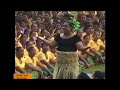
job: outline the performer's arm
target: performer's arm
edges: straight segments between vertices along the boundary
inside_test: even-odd
[[[83,46],[82,42],[77,42],[76,45],[77,49],[81,51],[85,51],[91,47],[87,47]]]
[[[40,39],[45,43],[51,47],[56,47],[57,45],[57,43],[54,39],[53,41],[47,40],[42,37],[39,36]]]

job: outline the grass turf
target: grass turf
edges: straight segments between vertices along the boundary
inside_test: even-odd
[[[100,65],[96,65],[91,67],[87,69],[84,69],[83,72],[90,73],[94,73],[96,70],[105,71],[105,64],[98,64]]]

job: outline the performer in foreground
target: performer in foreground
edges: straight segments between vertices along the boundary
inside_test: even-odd
[[[83,46],[80,38],[75,33],[76,31],[80,29],[80,23],[78,22],[73,18],[70,18],[72,19],[64,23],[63,28],[62,26],[63,32],[63,33],[56,36],[54,40],[53,41],[47,40],[42,37],[39,37],[42,41],[51,47],[57,47],[57,59],[56,57],[57,62],[55,66],[53,75],[53,79],[77,79],[77,75],[78,76],[80,72],[79,69],[79,65],[78,61],[79,59],[78,55],[76,51],[78,50],[83,51],[85,51],[91,47],[85,47]]]

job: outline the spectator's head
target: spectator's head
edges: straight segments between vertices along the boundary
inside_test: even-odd
[[[72,32],[72,26],[68,23],[70,22],[65,22],[62,28],[63,29],[63,33],[66,35]]]
[[[20,25],[20,21],[16,20],[18,21],[15,21],[15,25],[17,29]]]
[[[88,25],[92,25],[92,18],[89,16],[87,16],[86,21],[87,26]]]
[[[81,21],[84,22],[86,22],[86,15],[83,14],[81,17]]]
[[[33,46],[33,42],[31,41],[27,41],[26,44],[26,49],[28,49],[28,48]]]
[[[18,46],[17,48],[16,46],[16,55],[18,58],[22,58],[24,54],[24,51],[22,47]]]
[[[41,23],[41,18],[39,17],[37,17],[37,21],[36,19],[37,24]]]
[[[44,37],[49,38],[50,37],[50,33],[45,29],[46,30],[41,30],[41,36]]]
[[[88,44],[90,40],[90,36],[89,35],[85,35],[83,38],[84,43]]]
[[[61,26],[58,22],[56,25],[56,29],[59,30],[61,29]]]
[[[22,19],[22,15],[23,13],[22,12],[18,12],[17,15],[17,17],[20,21]]]
[[[93,79],[105,79],[105,73],[100,71],[95,71],[93,75]]]
[[[45,14],[44,17],[45,22],[46,21],[50,21],[50,18],[49,14]]]
[[[47,44],[43,43],[42,44],[42,48],[43,52],[47,52],[49,50],[49,46]]]
[[[25,23],[28,19],[28,18],[27,14],[23,14],[22,18],[24,22],[25,20]]]
[[[92,25],[88,25],[86,28],[86,34],[90,35],[91,34],[94,32],[93,26]]]
[[[46,29],[44,24],[41,24],[40,28],[41,26],[41,31]]]
[[[90,77],[85,73],[81,72],[78,76],[77,79],[90,79]]]
[[[89,15],[90,17],[94,17],[95,15],[95,11],[89,11]]]
[[[101,15],[100,16],[104,14],[104,11],[97,11],[97,15]]]
[[[73,33],[77,31],[81,28],[80,23],[74,18],[72,18],[63,24],[63,28],[61,29],[63,29],[63,33],[67,35],[71,33]]]
[[[29,47],[27,50],[29,54],[30,57],[34,57],[36,54],[36,49],[32,46],[33,47]]]
[[[57,15],[57,11],[52,11],[53,18],[54,17],[58,16]]]
[[[37,38],[36,42],[36,46],[41,47],[41,46],[43,42],[38,38]]]
[[[56,28],[56,23],[54,22],[51,24],[51,28],[54,29]]]
[[[24,43],[25,42],[26,42],[28,38],[26,35],[27,34],[22,34],[20,38],[20,41],[23,45]]]
[[[31,27],[32,32],[33,31],[37,31],[38,29],[38,28],[37,24],[33,23]]]
[[[36,36],[36,32],[35,31],[31,31],[29,35],[30,39],[33,40],[34,40],[34,39]]]
[[[50,48],[51,52],[55,54],[56,52],[56,48],[54,47],[52,47]]]
[[[98,30],[99,30],[99,22],[94,22],[93,25],[93,27],[95,31]]]
[[[99,31],[95,31],[93,35],[94,40],[98,40],[100,37],[100,32]]]

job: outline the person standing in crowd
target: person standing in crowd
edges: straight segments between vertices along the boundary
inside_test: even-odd
[[[79,57],[78,59],[78,54],[76,53],[77,49],[83,51],[87,50],[90,47],[85,47],[83,46],[79,37],[73,33],[75,28],[77,27],[73,27],[73,24],[77,26],[75,21],[74,19],[70,20],[69,22],[65,22],[63,26],[63,30],[64,34],[60,35],[62,34],[60,34],[54,38],[56,39],[52,41],[49,41],[43,38],[44,37],[39,37],[43,42],[47,44],[51,47],[57,47],[57,63],[55,67],[53,75],[53,79],[76,79],[79,73],[79,65],[78,61]]]

